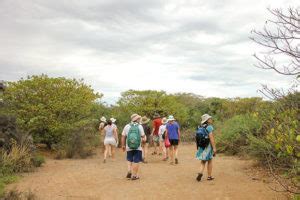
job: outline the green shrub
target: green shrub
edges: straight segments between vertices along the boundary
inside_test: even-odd
[[[45,161],[45,158],[41,155],[36,155],[32,157],[31,160],[32,163],[34,167],[41,167],[43,163],[44,165]]]
[[[30,147],[25,143],[23,144],[17,144],[16,141],[12,141],[12,143],[10,151],[6,151],[2,150],[0,154],[0,161],[1,159],[0,166],[0,173],[3,174],[10,174],[14,173],[30,171],[32,168],[31,156],[32,156]]]
[[[1,198],[4,194],[5,185],[12,183],[17,181],[19,177],[14,175],[4,175],[0,176],[0,196]]]
[[[220,127],[221,131],[216,137],[217,147],[218,145],[218,151],[233,154],[242,153],[240,152],[244,151],[248,144],[248,136],[251,135],[257,135],[262,125],[261,121],[256,117],[256,114],[248,114],[244,115],[237,115],[232,118],[228,120]]]
[[[85,158],[93,154],[93,149],[94,151],[95,147],[99,145],[99,141],[100,141],[98,132],[96,131],[94,126],[94,122],[86,122],[86,124],[82,124],[78,125],[80,127],[76,127],[66,135],[60,143],[56,146],[54,148],[57,152],[56,157],[57,159],[68,158]]]

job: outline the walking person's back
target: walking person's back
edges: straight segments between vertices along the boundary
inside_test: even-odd
[[[104,143],[105,149],[104,154],[104,158],[103,162],[105,163],[106,161],[107,155],[110,151],[113,159],[114,159],[114,150],[118,142],[118,137],[116,127],[114,126],[113,125],[111,120],[109,120],[108,119],[107,124],[104,128]]]

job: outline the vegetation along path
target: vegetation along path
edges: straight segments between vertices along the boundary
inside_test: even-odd
[[[154,156],[150,155],[149,164],[141,164],[141,179],[136,181],[125,180],[126,170],[125,154],[118,149],[116,161],[108,160],[107,164],[102,163],[103,156],[98,149],[97,155],[90,158],[82,160],[58,160],[48,159],[46,164],[36,172],[27,174],[17,183],[8,186],[8,189],[16,189],[26,192],[30,190],[40,199],[146,199],[214,199],[219,200],[223,199],[228,200],[235,199],[239,200],[244,199],[264,200],[275,199],[287,199],[281,194],[273,191],[270,187],[275,186],[262,178],[259,174],[254,174],[253,166],[253,162],[242,160],[236,157],[230,157],[219,155],[215,159],[214,172],[215,180],[211,182],[206,180],[199,182],[195,181],[199,166],[199,161],[194,159],[195,145],[181,145],[179,155],[180,161],[179,165],[173,166],[163,162],[159,156]]]

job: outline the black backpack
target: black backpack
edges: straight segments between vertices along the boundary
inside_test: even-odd
[[[196,133],[196,136],[195,136],[197,148],[198,149],[199,147],[205,149],[209,144],[210,143],[209,134],[206,128],[207,128],[207,125],[203,125],[205,126],[198,126]]]

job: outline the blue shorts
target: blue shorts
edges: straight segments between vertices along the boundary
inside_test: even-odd
[[[142,162],[142,151],[138,150],[130,150],[132,151],[127,151],[127,161],[131,162],[136,163]]]

